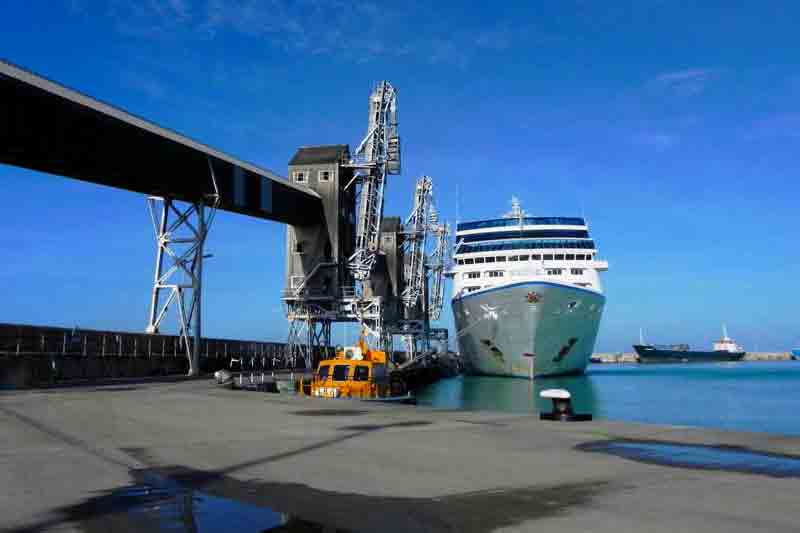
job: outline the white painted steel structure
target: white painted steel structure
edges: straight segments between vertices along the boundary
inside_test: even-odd
[[[400,173],[400,141],[397,132],[397,102],[396,91],[388,81],[381,81],[372,93],[369,100],[369,121],[367,134],[356,150],[350,164],[355,170],[353,181],[349,186],[360,184],[357,209],[355,251],[349,259],[349,267],[356,279],[362,281],[367,279],[374,265],[379,248],[381,224],[383,218],[384,196],[387,175]]]

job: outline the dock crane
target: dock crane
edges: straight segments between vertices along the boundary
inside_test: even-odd
[[[421,352],[429,351],[431,339],[447,341],[447,330],[431,330],[429,321],[440,319],[444,301],[444,274],[448,257],[450,229],[446,223],[441,223],[434,202],[432,178],[424,176],[419,179],[415,188],[413,208],[403,228],[404,246],[404,288],[402,292],[402,302],[405,309],[404,342],[409,359],[414,359]],[[432,250],[427,250],[432,243]]]
[[[348,260],[348,266],[356,280],[362,281],[367,279],[374,265],[380,244],[381,223],[383,219],[384,197],[387,175],[400,174],[400,139],[397,132],[397,96],[394,88],[388,81],[381,81],[371,94],[369,102],[369,121],[367,133],[353,155],[348,166],[355,170],[353,178],[346,188],[360,184],[358,200],[355,241],[355,250]]]
[[[307,369],[330,347],[331,324],[335,322],[358,323],[360,331],[377,342],[379,350],[390,352],[393,338],[398,335],[404,339],[411,359],[418,352],[417,344],[429,351],[431,335],[446,340],[446,330],[430,330],[429,316],[439,317],[443,302],[443,277],[449,231],[447,224],[440,224],[433,203],[433,180],[425,175],[415,185],[412,213],[405,219],[383,216],[388,175],[400,174],[401,160],[397,116],[397,91],[388,81],[380,81],[369,94],[369,113],[367,133],[354,151],[344,144],[300,147],[289,163],[289,173],[294,181],[320,195],[325,213],[325,222],[306,228],[290,227],[287,233],[287,257],[286,288],[283,295],[289,327],[285,364],[294,367],[301,358]]]

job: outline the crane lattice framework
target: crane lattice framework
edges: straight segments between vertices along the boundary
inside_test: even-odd
[[[431,179],[426,175],[418,180],[415,190],[412,212],[406,221],[403,233],[405,245],[405,263],[404,270],[406,286],[402,293],[403,304],[407,308],[412,308],[417,305],[424,290],[425,276],[425,248],[429,227],[429,219],[432,201],[433,184]]]
[[[431,278],[429,313],[429,319],[434,321],[440,318],[444,303],[444,285],[445,273],[449,267],[451,259],[450,254],[450,240],[451,230],[449,224],[440,222],[438,212],[433,208],[430,217],[430,231],[434,238],[435,245],[426,265]]]
[[[346,145],[301,148],[290,163],[290,175],[294,182],[310,187],[322,195],[325,208],[327,227],[319,226],[316,233],[291,228],[287,235],[287,285],[284,296],[289,324],[286,363],[293,366],[301,356],[307,368],[313,365],[313,355],[330,345],[331,322],[357,322],[366,333],[377,338],[383,347],[390,345],[384,330],[385,297],[371,290],[370,281],[380,250],[386,176],[400,173],[400,141],[397,130],[397,92],[388,81],[380,81],[370,95],[367,133],[352,155]]]
[[[442,307],[444,262],[450,228],[439,223],[433,205],[433,181],[425,175],[416,185],[412,212],[403,225],[397,217],[385,218],[383,211],[387,175],[400,173],[400,142],[397,131],[397,90],[384,80],[376,86],[369,97],[369,117],[367,133],[352,155],[347,145],[308,146],[300,148],[289,163],[289,178],[321,195],[326,222],[311,228],[289,227],[287,234],[287,255],[286,286],[283,297],[289,322],[288,348],[285,362],[292,367],[302,359],[306,368],[313,367],[315,358],[330,342],[330,325],[334,322],[355,322],[384,349],[389,350],[395,335],[411,340],[413,354],[420,339],[428,346],[430,337],[446,340],[446,331],[429,329],[429,312],[438,317]],[[433,252],[429,254],[430,237],[437,239]]]
[[[354,252],[349,258],[349,267],[357,281],[367,280],[372,270],[380,247],[381,224],[383,217],[385,187],[387,175],[400,173],[400,141],[397,131],[397,94],[393,86],[387,81],[381,81],[370,96],[369,122],[367,134],[357,148],[349,164],[355,171],[353,179],[345,188],[360,184],[360,191],[358,195],[358,214],[356,223],[355,246]]]
[[[406,350],[412,360],[419,352],[430,350],[430,340],[447,341],[447,330],[431,330],[430,321],[439,319],[444,304],[444,274],[448,259],[450,229],[446,223],[440,223],[434,200],[432,178],[424,176],[417,181],[412,211],[403,229],[405,252],[405,287],[402,294],[405,316],[395,327],[403,337]],[[430,244],[429,237],[433,238],[432,250],[427,250]]]

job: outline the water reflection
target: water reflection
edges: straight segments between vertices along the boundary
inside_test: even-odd
[[[147,473],[146,482],[128,486],[91,500],[68,513],[80,521],[83,529],[88,533],[112,531],[163,531],[192,533],[203,532],[211,533],[228,531],[247,532],[326,532],[347,533],[332,526],[310,522],[293,515],[277,512],[271,509],[213,495],[186,487],[170,479]]]
[[[443,380],[418,393],[418,404],[442,408],[476,410],[492,410],[514,412],[549,412],[552,408],[552,401],[539,398],[539,393],[543,390],[551,388],[560,388],[568,390],[572,396],[573,409],[577,413],[595,414],[600,406],[591,376],[580,375],[537,379],[532,382],[527,379],[484,376],[464,376]]]
[[[672,424],[800,435],[800,423],[796,414],[800,411],[800,394],[792,393],[800,387],[800,362],[744,362],[717,364],[667,365],[590,365],[586,375],[538,379],[533,382],[515,378],[467,376],[442,380],[419,392],[419,404],[451,409],[493,410],[521,413],[550,412],[550,402],[538,398],[539,392],[546,388],[563,388],[572,392],[574,412],[591,414],[596,418],[657,424]]]
[[[604,441],[582,444],[578,448],[585,451],[610,454],[637,461],[686,468],[732,471],[776,477],[800,477],[800,457],[773,454],[741,448],[700,445],[666,442],[619,440],[621,441]]]

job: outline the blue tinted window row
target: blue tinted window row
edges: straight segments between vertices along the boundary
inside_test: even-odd
[[[557,249],[564,248],[595,249],[595,244],[593,240],[576,241],[568,240],[552,240],[532,241],[517,241],[481,244],[464,244],[459,246],[457,250],[458,254],[506,250],[533,249]]]
[[[589,233],[585,230],[569,230],[558,229],[554,230],[548,230],[500,231],[488,233],[465,235],[458,238],[464,242],[477,242],[493,240],[521,238],[589,238]]]
[[[489,220],[460,223],[457,226],[457,231],[486,228],[497,227],[520,226],[520,219],[516,218],[502,218]],[[522,219],[522,225],[585,225],[584,219],[579,217],[526,217]]]

